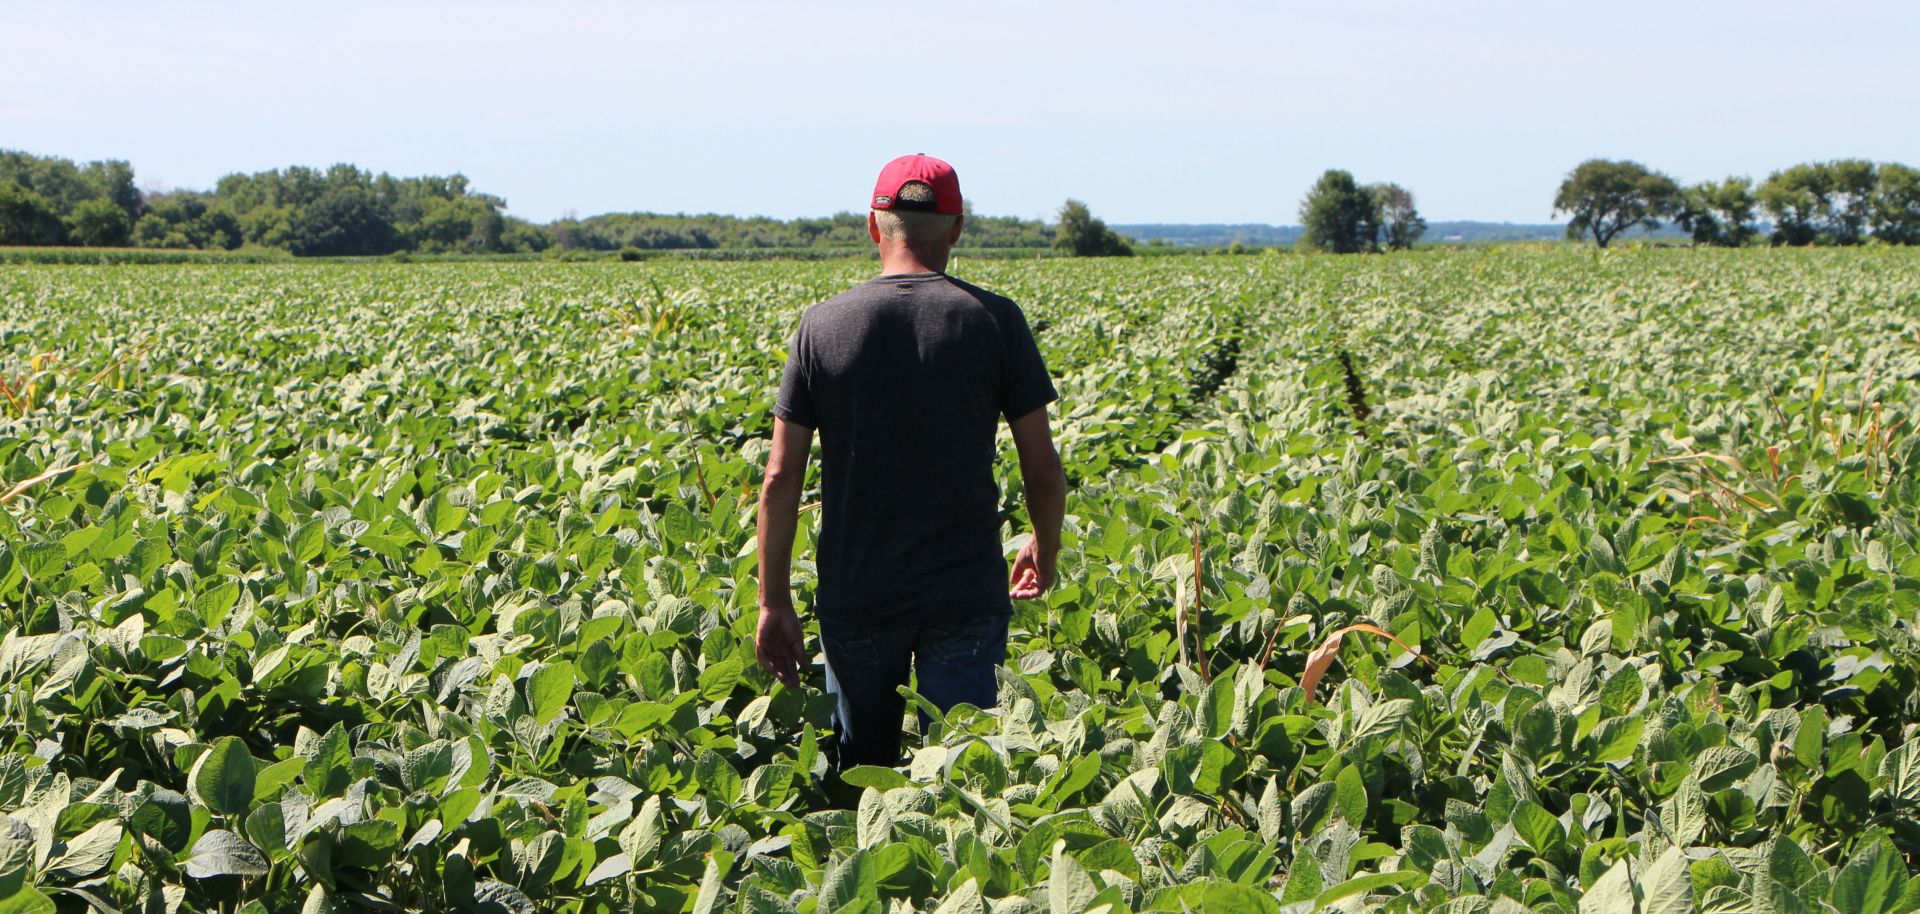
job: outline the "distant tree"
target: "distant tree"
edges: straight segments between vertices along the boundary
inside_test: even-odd
[[[1770,175],[1757,194],[1775,222],[1774,244],[1797,245],[1817,244],[1852,245],[1861,243],[1875,219],[1878,168],[1866,160],[1851,159],[1799,164]]]
[[[1412,193],[1394,182],[1370,185],[1369,190],[1374,197],[1380,214],[1380,239],[1390,251],[1411,249],[1427,229],[1427,222],[1418,214]]]
[[[52,202],[45,197],[12,180],[0,181],[0,244],[13,245],[54,245],[63,242],[64,227]]]
[[[292,205],[273,205],[264,203],[250,208],[241,207],[239,221],[242,237],[246,243],[281,249],[290,249],[296,212]]]
[[[1011,216],[969,216],[966,223],[967,227],[959,245],[964,248],[1047,248],[1054,242],[1054,229],[1042,222]]]
[[[339,184],[323,193],[302,210],[293,227],[290,247],[294,254],[304,256],[376,255],[389,253],[397,249],[395,228],[378,206],[374,194],[351,175],[342,174]],[[336,166],[334,172],[338,173],[343,166]]]
[[[545,250],[553,244],[553,237],[544,229],[525,220],[506,216],[499,243],[501,251],[510,253],[521,252],[531,253]]]
[[[290,166],[282,172],[268,172],[261,176],[269,179],[269,191],[276,201],[302,209],[316,201],[329,187],[325,177],[319,170],[306,166]]]
[[[243,241],[242,223],[225,204],[212,195],[189,191],[175,192],[150,196],[145,200],[143,216],[132,226],[132,241],[139,246],[182,249],[230,249],[238,247]]]
[[[131,237],[132,223],[124,209],[110,198],[103,197],[81,202],[64,220],[67,243],[84,246],[114,247],[127,245]]]
[[[1878,168],[1873,162],[1857,159],[1844,159],[1827,163],[1831,191],[1828,202],[1828,226],[1837,244],[1856,245],[1862,242],[1872,222]]]
[[[23,152],[0,150],[0,183],[12,183],[37,196],[63,226],[71,223],[77,211],[91,202],[101,201],[122,211],[122,221],[129,226],[140,215],[141,197],[135,186],[131,166],[124,161],[114,160],[91,162],[81,166],[65,158],[38,156]],[[89,208],[84,218],[93,228],[112,231],[98,206]],[[65,232],[61,229],[62,241],[44,243],[65,243]],[[39,233],[44,236],[46,229],[43,225]]]
[[[547,227],[553,246],[566,250],[579,248],[584,234],[580,221],[573,217],[566,217],[550,223]]]
[[[504,222],[491,199],[480,196],[462,196],[452,198],[430,197],[409,203],[405,208],[415,210],[417,214],[406,227],[407,248],[432,253],[455,252],[485,252],[498,250]]]
[[[1383,226],[1385,196],[1375,188],[1359,186],[1347,170],[1329,169],[1319,178],[1302,201],[1300,215],[1303,226],[1302,243],[1311,248],[1332,253],[1353,253],[1377,251]]]
[[[125,162],[117,161],[88,163],[84,168],[65,158],[37,156],[22,152],[0,151],[0,181],[12,181],[45,198],[57,214],[64,216],[84,201],[105,197],[119,204],[131,203],[137,211],[138,196],[133,187],[131,168]]]
[[[1730,177],[1722,182],[1703,181],[1688,188],[1682,195],[1674,217],[1675,224],[1689,233],[1697,245],[1732,247],[1743,246],[1757,234],[1754,218],[1756,203],[1751,180],[1744,177]]]
[[[1332,253],[1377,252],[1382,216],[1382,202],[1372,191],[1357,184],[1349,171],[1329,168],[1315,183],[1301,203],[1300,216],[1305,232],[1301,241],[1311,248]]]
[[[1830,176],[1822,164],[1800,164],[1771,174],[1758,190],[1757,197],[1767,210],[1774,224],[1774,231],[1771,240],[1774,245],[1810,245],[1818,239],[1828,210],[1831,187]]]
[[[1055,249],[1077,256],[1130,256],[1134,253],[1129,243],[1111,229],[1101,220],[1092,216],[1086,205],[1081,201],[1068,199],[1059,212],[1054,244]]]
[[[1920,170],[1899,163],[1887,163],[1879,166],[1878,180],[1873,203],[1873,235],[1886,243],[1910,245],[1920,244]]]
[[[119,159],[88,163],[82,173],[101,195],[96,199],[106,199],[122,211],[129,226],[139,217],[142,207],[142,197],[135,184],[134,172],[130,164]]]
[[[1636,226],[1654,229],[1659,227],[1661,219],[1673,211],[1678,203],[1680,188],[1672,178],[1633,161],[1592,159],[1578,165],[1563,181],[1554,200],[1554,211],[1572,214],[1567,230],[1568,238],[1577,239],[1590,233],[1598,247],[1604,248],[1620,233]]]

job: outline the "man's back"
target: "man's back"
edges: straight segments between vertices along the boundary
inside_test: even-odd
[[[810,309],[797,332],[775,411],[781,418],[818,429],[822,442],[823,521],[818,556],[817,610],[824,618],[843,617],[873,625],[906,624],[1007,611],[1004,561],[1000,546],[999,492],[993,477],[996,425],[1042,406],[1056,395],[1022,313],[1012,301],[936,272],[879,277]]]

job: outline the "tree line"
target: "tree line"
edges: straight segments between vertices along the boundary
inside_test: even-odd
[[[76,162],[0,149],[0,245],[57,245],[231,250],[250,246],[308,256],[408,253],[515,253],[562,249],[601,251],[693,249],[860,249],[868,243],[865,215],[852,213],[788,220],[708,214],[611,213],[538,224],[506,215],[503,198],[475,191],[463,175],[396,177],[342,164],[323,170],[300,166],[222,177],[212,191],[140,192],[127,161]],[[1920,244],[1920,171],[1902,164],[1850,159],[1800,164],[1771,174],[1761,184],[1740,176],[1686,186],[1635,161],[1591,159],[1569,172],[1554,198],[1554,213],[1569,215],[1568,238],[1591,238],[1601,248],[1631,228],[1657,229],[1668,220],[1700,245],[1739,246],[1766,239],[1777,245]],[[1395,183],[1360,184],[1347,170],[1329,169],[1312,186],[1300,205],[1301,245],[1328,252],[1351,253],[1412,248],[1427,229],[1411,192]],[[1093,216],[1084,202],[1068,199],[1053,222],[969,215],[963,248],[1053,248],[1072,256],[1130,256],[1133,243]]]
[[[1773,172],[1760,185],[1741,175],[1684,186],[1671,177],[1633,161],[1592,159],[1578,165],[1562,182],[1554,199],[1554,213],[1568,215],[1567,237],[1577,240],[1589,237],[1601,248],[1631,228],[1659,229],[1666,219],[1702,246],[1744,246],[1765,236],[1772,245],[1858,245],[1870,241],[1903,245],[1920,244],[1920,170],[1901,164],[1852,159],[1805,163]],[[1427,229],[1410,192],[1392,182],[1361,186],[1347,170],[1330,169],[1310,188],[1300,207],[1303,245],[1333,254],[1411,248]]]
[[[297,255],[376,255],[403,251],[497,253],[541,250],[551,242],[544,228],[504,215],[505,200],[473,191],[464,175],[400,178],[343,164],[323,171],[301,166],[223,177],[214,190],[142,193],[135,187],[133,170],[124,160],[76,164],[66,159],[0,150],[0,244],[234,250],[248,245],[289,251]]]
[[[300,256],[382,255],[396,253],[524,253],[556,248],[596,251],[682,249],[859,248],[869,244],[864,214],[843,213],[823,218],[786,220],[706,214],[611,213],[541,225],[506,215],[504,198],[475,191],[463,175],[399,177],[342,164],[323,170],[300,166],[222,177],[212,191],[140,192],[129,163],[117,160],[79,164],[63,158],[0,150],[0,245],[49,245],[227,250],[253,247],[287,251]],[[1040,221],[970,215],[962,246],[976,248],[1045,248],[1056,243],[1056,230]]]
[[[1766,239],[1773,245],[1857,245],[1872,240],[1889,244],[1920,244],[1920,170],[1901,164],[1848,159],[1798,164],[1772,173],[1756,187],[1750,177],[1736,176],[1684,186],[1669,176],[1631,160],[1592,159],[1579,164],[1563,181],[1554,200],[1555,213],[1569,213],[1568,238],[1579,239],[1590,235],[1599,248],[1633,227],[1658,228],[1666,219],[1690,235],[1697,245],[1739,247],[1754,242],[1763,234],[1758,215],[1764,210],[1771,223]]]
[[[786,249],[860,249],[870,244],[865,214],[847,213],[789,220],[709,214],[608,213],[581,218],[569,216],[542,226],[506,215],[504,199],[475,191],[463,175],[399,178],[342,164],[323,171],[301,166],[223,177],[212,191],[140,192],[130,164],[116,160],[79,165],[67,159],[0,150],[0,245],[57,245],[228,250],[254,246],[306,256],[377,255],[396,253],[516,253],[553,249],[595,251]],[[1053,224],[1007,216],[979,216],[969,206],[961,248],[1050,249],[1072,256],[1130,256],[1132,244],[1092,215],[1084,202],[1068,199]]]
[[[561,248],[605,251],[642,250],[830,248],[834,249],[860,249],[871,244],[865,214],[843,212],[832,216],[781,220],[765,217],[739,217],[715,214],[675,215],[648,213],[611,213],[582,218],[563,218],[546,226],[553,243]],[[983,217],[973,214],[969,205],[961,246],[969,248],[1043,248],[1054,242],[1055,230],[1041,222],[1008,217]]]

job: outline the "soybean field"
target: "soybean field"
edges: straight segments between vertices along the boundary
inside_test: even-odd
[[[961,707],[911,727],[908,763],[827,778],[828,710],[818,658],[797,691],[778,686],[754,664],[754,509],[785,346],[805,307],[873,274],[872,262],[8,266],[0,279],[0,911],[872,912],[1445,912],[1449,914],[1903,913],[1920,910],[1920,481],[1920,254],[1874,250],[1484,250],[1370,257],[1271,256],[956,262],[952,272],[1022,303],[1063,396],[1053,415],[1072,487],[1059,584],[1042,600],[1017,605],[997,711]],[[1026,527],[1010,442],[1000,465],[1010,553]],[[796,570],[804,618],[817,511],[804,510]]]

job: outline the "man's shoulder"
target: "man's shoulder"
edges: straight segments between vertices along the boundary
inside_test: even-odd
[[[1017,308],[1015,302],[1009,297],[976,285],[962,279],[948,275],[947,279],[952,286],[986,305],[997,310],[1002,309]]]
[[[804,314],[809,317],[818,312],[829,311],[871,296],[870,283],[861,283],[842,290],[824,299],[819,300],[808,306]]]
[[[803,313],[802,322],[830,322],[849,313],[862,310],[874,301],[885,300],[889,297],[886,283],[867,280],[809,306]],[[1012,311],[1018,311],[1018,305],[1009,297],[947,274],[934,278],[962,297],[975,301],[998,318]]]
[[[868,296],[865,292],[866,284],[861,284],[847,289],[807,306],[801,315],[801,325],[802,329],[812,326],[817,328],[823,324],[832,324],[835,319],[851,310],[857,310]]]

